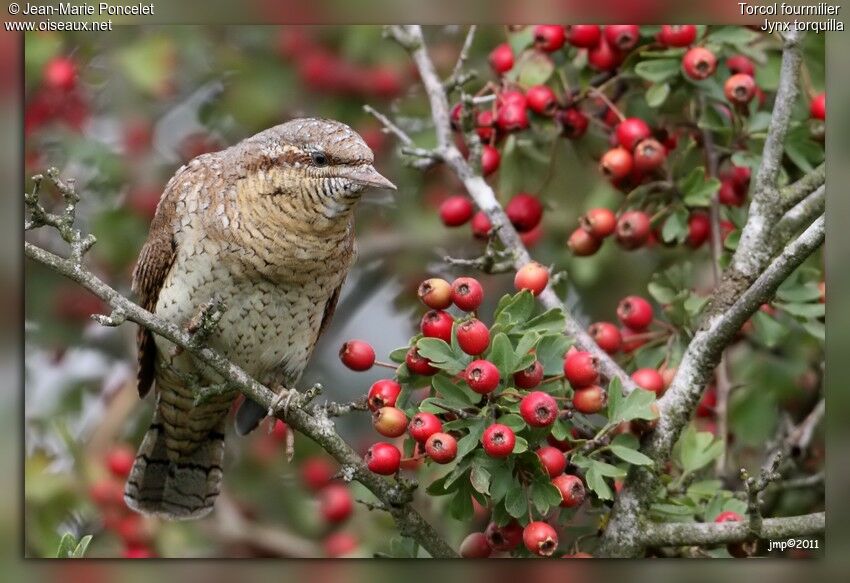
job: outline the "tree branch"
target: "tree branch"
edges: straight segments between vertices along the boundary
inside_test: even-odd
[[[776,233],[776,237],[780,240],[788,238],[809,224],[818,216],[825,212],[825,186],[821,185],[789,210],[785,214],[776,225],[775,229]]]
[[[640,538],[643,546],[649,547],[672,546],[707,546],[748,541],[752,536],[748,522],[728,522],[719,524],[711,523],[643,523]],[[759,538],[775,540],[801,536],[815,536],[825,533],[825,512],[820,512],[801,516],[764,519],[759,534]]]
[[[437,138],[436,152],[461,181],[479,209],[487,215],[501,243],[511,255],[513,265],[517,270],[532,260],[525,246],[498,201],[492,188],[470,165],[455,145],[450,122],[450,111],[444,85],[441,81],[428,54],[421,29],[418,25],[390,26],[387,32],[409,51],[415,63],[428,98]],[[633,381],[617,363],[593,341],[582,325],[573,318],[563,302],[558,297],[550,284],[538,297],[544,307],[561,309],[565,313],[567,321],[565,333],[573,337],[578,347],[592,353],[599,363],[600,372],[607,378],[619,378],[625,390],[630,391],[635,388]]]
[[[826,177],[825,163],[822,164],[796,182],[782,189],[781,194],[782,207],[786,210],[798,203],[824,185]]]

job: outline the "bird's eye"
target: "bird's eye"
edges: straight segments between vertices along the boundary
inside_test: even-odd
[[[311,155],[312,161],[315,166],[322,167],[327,165],[328,161],[327,157],[324,153],[320,152],[313,152]]]

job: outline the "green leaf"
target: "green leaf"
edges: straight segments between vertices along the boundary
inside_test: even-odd
[[[712,197],[719,189],[720,185],[720,181],[716,178],[706,179],[705,169],[700,166],[693,169],[679,184],[679,188],[683,194],[683,202],[690,207],[706,207],[710,205]]]
[[[642,61],[637,64],[635,68],[635,73],[647,80],[656,83],[660,83],[678,75],[680,71],[681,61],[676,59],[656,59]]]
[[[809,320],[802,323],[803,328],[812,336],[817,339],[821,341],[825,341],[825,325],[821,322],[817,320]]]
[[[825,305],[818,302],[812,303],[794,303],[776,302],[775,306],[779,309],[791,315],[800,319],[804,319],[821,318],[825,316]]]
[[[692,500],[709,499],[717,493],[722,487],[722,482],[719,480],[703,480],[692,483],[687,490],[687,494]]]
[[[524,452],[528,450],[528,443],[526,439],[522,437],[516,435],[514,448],[512,451],[513,454],[519,454]]]
[[[551,433],[553,437],[557,440],[562,441],[566,439],[570,434],[570,429],[566,422],[562,419],[558,418],[555,422],[552,427]]]
[[[531,350],[534,349],[540,339],[540,334],[535,331],[528,331],[519,339],[515,352],[518,360],[528,355]]]
[[[519,484],[514,482],[511,468],[505,464],[501,464],[491,471],[492,476],[490,483],[490,494],[494,503],[500,502],[512,487],[520,488]]]
[[[666,100],[670,93],[670,85],[667,83],[655,83],[647,91],[645,95],[646,101],[649,106],[653,108],[656,108],[662,105]]]
[[[759,310],[752,317],[753,324],[756,337],[768,348],[772,348],[778,345],[788,334],[788,329],[773,318],[767,314]]]
[[[515,518],[519,518],[523,516],[527,513],[527,502],[524,489],[517,483],[508,492],[505,501],[505,508],[509,515]]]
[[[694,293],[690,293],[684,303],[684,308],[692,318],[699,314],[708,302],[709,298],[700,296]]]
[[[662,239],[668,243],[679,243],[684,242],[688,234],[688,214],[687,210],[683,208],[679,208],[669,214],[662,228]]]
[[[685,474],[694,472],[708,465],[720,455],[725,446],[723,441],[714,437],[711,432],[697,432],[693,425],[689,424],[674,448],[674,458],[678,463]]]
[[[470,476],[470,481],[472,486],[476,491],[489,496],[492,476],[488,470],[475,464],[472,468]]]
[[[656,393],[638,388],[634,390],[626,396],[623,395],[622,385],[616,376],[610,381],[608,389],[608,422],[614,424],[635,419],[651,420],[657,418],[657,413],[650,407],[656,400]]]
[[[461,407],[472,405],[474,402],[473,397],[460,386],[443,374],[439,374],[432,377],[432,385],[439,395],[443,397],[446,401],[454,403]]]
[[[564,356],[572,344],[572,341],[563,334],[546,335],[539,341],[536,352],[537,360],[544,366],[544,374],[549,375],[561,374],[563,371],[563,364]]]
[[[635,449],[619,445],[609,445],[611,451],[619,458],[633,465],[643,465],[650,466],[654,465],[653,460],[644,454]]]
[[[71,533],[65,533],[61,538],[57,549],[56,558],[71,558],[73,552],[77,545],[77,540]]]
[[[72,558],[83,558],[92,539],[92,535],[85,535],[80,541],[77,545],[72,553]]]
[[[470,519],[474,513],[474,507],[472,501],[472,496],[469,484],[464,484],[455,494],[449,506],[449,510],[452,517],[460,521],[465,521]]]
[[[611,489],[595,467],[591,467],[585,475],[585,481],[589,489],[595,493],[600,500],[609,500],[613,499],[613,493]]]
[[[526,428],[526,424],[522,417],[516,414],[510,414],[499,417],[498,422],[510,428],[514,433],[518,433]]]
[[[739,51],[746,47],[760,36],[757,32],[741,26],[723,26],[714,29],[706,36],[706,42],[717,44],[726,44],[731,46]]]
[[[559,308],[553,308],[543,313],[536,316],[520,326],[521,329],[527,331],[535,331],[541,334],[563,332],[566,324],[566,319],[563,311]]]
[[[551,58],[541,51],[525,51],[520,55],[511,71],[517,83],[525,89],[537,85],[545,84],[554,71],[554,64]]]
[[[414,539],[407,537],[393,537],[390,541],[390,555],[394,558],[398,558],[402,559],[407,558],[416,558],[418,554],[419,545]]]
[[[433,338],[422,338],[417,341],[417,347],[419,354],[430,361],[434,367],[444,370],[451,374],[456,374],[464,369],[468,363],[468,359],[464,355],[455,353],[450,345],[441,339]]]
[[[535,306],[535,302],[533,294],[528,290],[524,290],[512,296],[506,296],[508,299],[503,298],[494,315],[495,323],[500,325],[506,329],[512,328],[515,325],[526,321],[532,316]]]
[[[561,501],[561,496],[559,490],[547,479],[533,482],[530,486],[530,495],[532,503],[540,514],[544,514],[548,511],[550,507],[559,505]]]
[[[660,304],[668,304],[673,302],[677,296],[677,291],[657,281],[652,281],[647,285],[650,295]]]
[[[780,287],[775,296],[783,302],[796,303],[811,302],[819,300],[820,296],[820,290],[817,282],[813,281],[802,283],[797,283],[793,285],[784,285]]]
[[[479,418],[476,424],[470,426],[468,434],[458,440],[458,445],[457,458],[462,458],[475,449],[479,442],[485,428],[485,419]]]
[[[514,370],[514,364],[516,358],[513,347],[506,334],[502,333],[497,333],[491,341],[491,347],[487,354],[487,359],[491,361],[499,370],[502,380],[507,380]]]

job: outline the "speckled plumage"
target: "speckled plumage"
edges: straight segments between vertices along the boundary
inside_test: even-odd
[[[320,333],[333,313],[341,286],[355,258],[353,210],[365,186],[393,186],[372,168],[373,155],[360,136],[342,123],[320,119],[299,119],[268,129],[224,151],[202,155],[177,171],[166,187],[133,276],[133,287],[145,308],[184,327],[198,312],[202,304],[216,297],[226,306],[217,330],[206,341],[267,386],[294,386],[305,367]],[[143,397],[155,383],[158,403],[151,428],[143,442],[124,495],[129,505],[140,511],[175,518],[195,518],[210,511],[220,485],[224,422],[236,393],[229,391],[193,407],[194,391],[188,379],[198,379],[202,387],[222,381],[186,352],[176,352],[170,342],[141,329],[139,333],[139,392]]]

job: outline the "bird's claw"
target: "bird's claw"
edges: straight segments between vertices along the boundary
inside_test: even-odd
[[[276,417],[279,412],[283,413],[284,418],[288,417],[290,409],[294,401],[296,402],[300,401],[300,393],[294,389],[284,389],[276,395],[269,408],[268,412],[268,416],[272,417]]]

